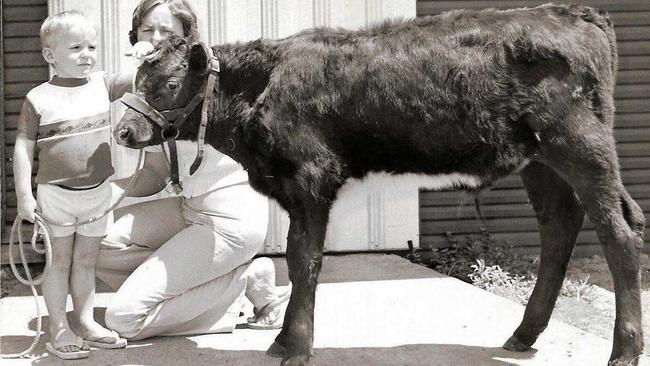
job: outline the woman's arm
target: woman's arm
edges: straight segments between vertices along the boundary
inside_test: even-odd
[[[138,173],[137,179],[131,186],[126,195],[133,197],[143,197],[152,195],[157,193],[166,187],[166,180],[169,175],[169,170],[164,152],[145,152],[143,166]],[[113,185],[122,192],[126,190],[133,176],[112,181]]]

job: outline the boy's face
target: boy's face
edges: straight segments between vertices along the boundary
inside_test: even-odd
[[[50,37],[50,47],[43,48],[43,55],[46,61],[54,66],[58,77],[69,78],[87,78],[96,62],[97,57],[96,42],[96,32],[93,26],[80,24],[71,26],[68,29],[62,30]]]

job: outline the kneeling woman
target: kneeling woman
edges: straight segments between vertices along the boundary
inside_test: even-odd
[[[268,257],[250,261],[262,248],[268,222],[268,201],[249,186],[247,173],[231,158],[206,145],[202,166],[191,176],[187,174],[197,149],[192,142],[180,141],[178,145],[179,172],[182,180],[183,191],[181,196],[154,200],[125,207],[115,212],[116,221],[102,245],[97,266],[97,276],[118,291],[106,312],[106,325],[127,338],[136,340],[158,335],[198,334],[233,331],[240,310],[239,301],[245,294],[258,310],[250,326],[260,328],[276,328],[282,325],[283,302],[288,300],[288,289],[283,292],[276,289],[274,264]],[[141,55],[171,34],[197,38],[196,15],[184,0],[143,0],[134,12],[131,40],[136,55]],[[152,147],[145,153],[144,164],[136,182],[128,192],[129,196],[147,196],[161,191],[169,174],[166,155],[160,147]],[[130,178],[124,178],[118,185],[124,186]]]

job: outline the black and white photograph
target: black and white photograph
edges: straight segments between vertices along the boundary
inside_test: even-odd
[[[2,119],[0,161],[0,364],[10,366],[70,365],[495,366],[650,366],[650,237],[645,230],[650,218],[650,0],[457,0],[0,0],[0,104]]]

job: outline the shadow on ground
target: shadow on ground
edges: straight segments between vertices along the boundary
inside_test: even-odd
[[[391,347],[317,348],[312,359],[312,365],[427,365],[440,364],[461,366],[466,365],[498,366],[513,365],[508,360],[524,360],[534,357],[536,349],[521,353],[508,351],[499,347],[482,347],[452,344],[411,344]],[[214,344],[214,348],[202,347],[189,337],[156,337],[147,340],[130,342],[127,349],[115,350],[92,350],[90,358],[73,362],[77,365],[161,365],[162,360],[168,360],[170,365],[279,365],[280,359],[267,356],[264,351],[254,350],[220,350],[218,344]],[[70,361],[60,360],[45,352],[45,343],[49,341],[49,335],[46,330],[42,335],[33,355],[31,365],[69,365]],[[2,354],[17,353],[28,348],[33,340],[33,336],[2,336]],[[95,318],[101,321],[104,317],[105,308],[95,308]],[[37,327],[37,317],[29,320],[29,329],[35,332]],[[41,329],[47,330],[49,326],[49,317],[43,316]],[[71,311],[67,316],[71,321]]]
[[[316,349],[312,361],[313,365],[429,365],[443,364],[460,366],[465,365],[500,366],[513,365],[508,359],[527,359],[534,356],[534,350],[522,353],[511,352],[500,348],[479,347],[449,344],[416,344],[391,347],[336,348],[324,348]],[[159,366],[163,360],[169,360],[168,364],[183,365],[280,365],[280,359],[267,356],[264,351],[245,351],[223,350],[198,347],[194,341],[183,337],[157,337],[146,341],[132,342],[127,349],[117,350],[93,350],[89,359],[74,362],[75,365],[144,365]],[[54,358],[43,350],[45,340],[41,340],[31,365],[68,365],[71,363]],[[2,349],[7,353],[27,348],[31,342],[31,337],[4,337],[12,349]]]

